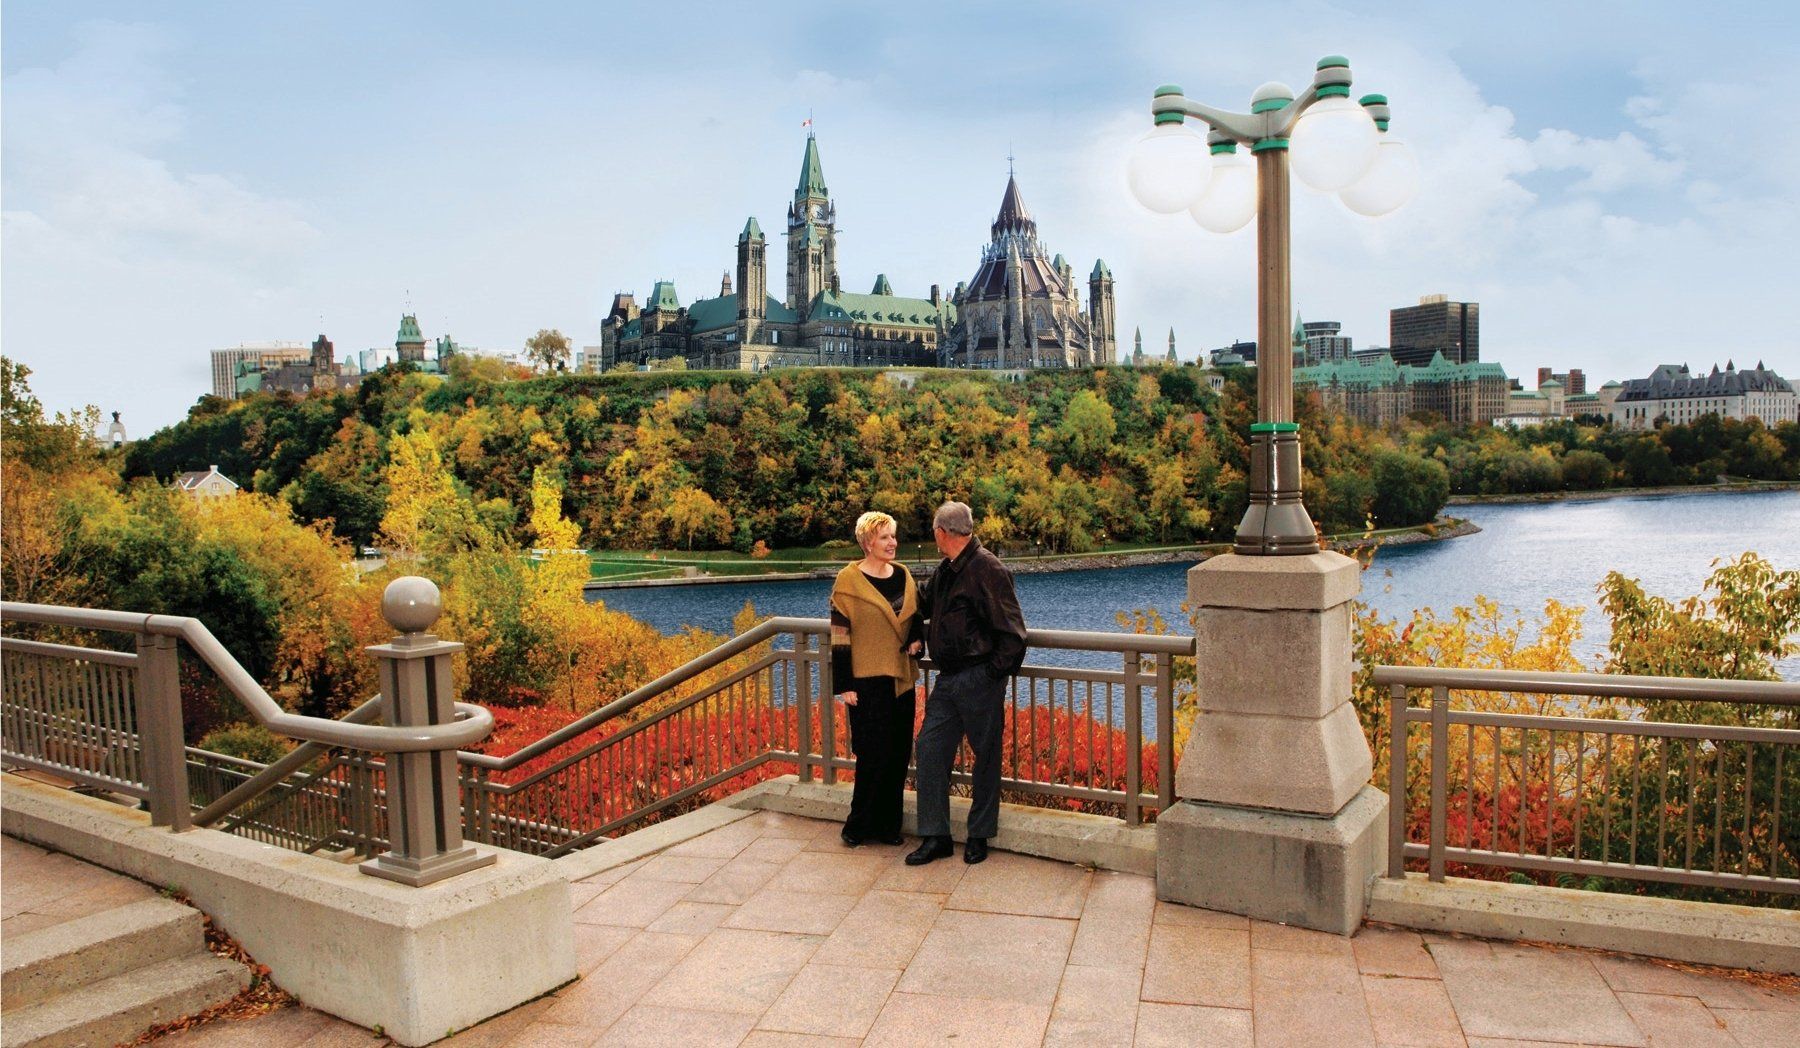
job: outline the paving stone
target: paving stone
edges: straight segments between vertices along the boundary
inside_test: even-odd
[[[652,857],[638,870],[632,874],[631,878],[683,882],[697,884],[706,880],[726,863],[726,858],[671,854],[666,852]]]
[[[760,828],[754,824],[754,817],[747,817],[673,846],[662,853],[668,855],[706,857],[729,860],[739,855],[742,851],[760,838]]]
[[[786,879],[778,877],[736,909],[723,923],[723,927],[829,936],[858,901],[859,896],[811,891],[789,890]]]
[[[821,947],[814,959],[816,963],[867,967],[905,969],[942,911],[945,896],[874,890],[863,896]]]
[[[1145,1001],[1248,1009],[1251,1005],[1249,928],[1224,928],[1178,925],[1156,925],[1152,929],[1140,998]]]
[[[1256,920],[1250,922],[1252,950],[1270,949],[1338,957],[1350,957],[1354,952],[1350,939],[1339,935],[1303,928]]]
[[[1435,942],[1429,947],[1466,1036],[1536,1040],[1565,1039],[1612,1045],[1643,1045],[1647,1042],[1586,954],[1570,951],[1559,951],[1473,941]]]
[[[1274,1044],[1329,1043],[1335,1046],[1375,1045],[1375,1033],[1354,956],[1251,949],[1252,993],[1256,1042]]]
[[[702,940],[680,963],[641,997],[639,1003],[759,1016],[770,1007],[817,949],[823,937],[727,928],[719,928]]]
[[[636,934],[636,930],[625,927],[580,923],[575,923],[573,927],[578,971],[585,976]]]
[[[1800,1012],[1726,1009],[1713,1012],[1726,1026],[1727,1031],[1742,1045],[1774,1048],[1779,1045],[1788,1048],[1800,1043]]]
[[[1741,1043],[1728,1032],[1726,1024],[1698,1000],[1692,997],[1655,994],[1620,993],[1616,996],[1636,1025],[1654,1046],[1679,1045],[1695,1048],[1733,1048]]]
[[[959,855],[920,866],[906,866],[902,861],[884,870],[873,885],[875,889],[937,894],[947,896],[954,892],[966,874],[973,868],[962,862]]]
[[[945,910],[934,924],[903,974],[898,989],[907,993],[958,996],[1050,1006],[1054,1002],[1075,930],[1075,921],[1038,917]]]
[[[1126,970],[1070,964],[1065,968],[1052,1013],[1053,1024],[1058,1020],[1121,1024],[1128,1028],[1134,1025],[1137,1013],[1142,974],[1140,970]]]
[[[600,1031],[539,1021],[531,1024],[512,1039],[504,1043],[506,1048],[587,1048],[595,1043]]]
[[[857,1038],[843,1038],[772,1031],[754,1030],[740,1043],[740,1048],[857,1048],[861,1043]]]
[[[1386,975],[1433,979],[1440,977],[1437,968],[1420,935],[1409,930],[1379,927],[1365,927],[1350,941],[1360,971],[1366,975]]]
[[[631,1009],[611,1026],[594,1045],[609,1048],[641,1048],[652,1045],[670,1048],[736,1048],[755,1022],[750,1016],[641,1004]]]
[[[684,900],[675,904],[648,926],[649,931],[668,932],[703,937],[712,931],[737,911],[737,907],[721,904],[692,902]]]
[[[1073,961],[1083,965],[1141,969],[1146,959],[1155,903],[1152,879],[1133,875],[1095,872],[1080,919],[1071,953]]]
[[[594,873],[573,883],[585,885],[597,885],[603,888],[618,882],[637,870],[648,860],[638,859],[627,863]]]
[[[891,995],[863,1043],[864,1048],[923,1048],[928,1045],[943,1048],[1035,1048],[1042,1043],[1049,1019],[1050,1005],[896,992]]]
[[[877,879],[894,860],[880,856],[860,854],[841,849],[835,852],[818,852],[802,851],[782,866],[779,874],[780,886],[789,890],[833,893],[854,896],[859,896],[869,890]]]
[[[573,913],[575,922],[642,928],[646,927],[695,889],[695,885],[681,882],[650,880],[627,877],[607,889]]]
[[[987,861],[968,870],[945,905],[951,909],[1070,919],[1081,917],[1092,873],[1080,867],[1004,852],[993,852]]]
[[[1190,1048],[1201,1044],[1211,1048],[1250,1048],[1254,1042],[1252,1014],[1247,1010],[1226,1008],[1146,1002],[1140,1006],[1136,1029],[1135,1045],[1139,1048]]]
[[[758,1029],[829,1036],[860,1037],[866,1035],[882,1009],[901,974],[900,969],[878,969],[814,964],[801,969],[774,1004],[756,1024]]]
[[[1643,958],[1592,955],[1591,960],[1595,968],[1615,991],[1624,992],[1693,996],[1710,1008],[1743,1008],[1769,1010],[1800,1010],[1800,993],[1785,993],[1759,986],[1729,976],[1684,970]]]
[[[740,822],[753,823],[761,837],[785,837],[808,841],[825,833],[837,832],[842,828],[833,823],[776,812],[763,811]]]
[[[1247,929],[1250,921],[1244,916],[1159,900],[1156,904],[1152,922],[1161,925],[1241,929]]]
[[[556,1003],[546,1010],[541,1021],[591,1030],[594,1037],[636,1003],[639,998],[701,942],[696,937],[644,931],[637,933],[576,984],[554,994]]]
[[[242,1021],[217,1020],[171,1034],[155,1042],[159,1048],[294,1048],[342,1020],[310,1008],[296,1005]]]
[[[762,837],[754,841],[744,848],[736,857],[742,860],[761,862],[785,863],[807,848],[809,842],[805,839],[780,837]]]
[[[1465,1042],[1459,1021],[1441,982],[1434,980],[1363,974],[1362,981],[1366,1005],[1376,1039],[1384,1045],[1426,1046],[1430,1048],[1462,1048]]]
[[[700,902],[738,906],[774,879],[781,868],[780,863],[748,859],[741,856],[728,863],[705,881],[694,887],[685,897],[685,901]]]

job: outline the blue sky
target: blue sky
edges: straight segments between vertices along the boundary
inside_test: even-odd
[[[174,422],[209,386],[206,351],[252,341],[331,335],[341,353],[389,344],[408,296],[426,332],[490,349],[515,349],[541,326],[593,344],[610,294],[673,278],[685,301],[715,293],[746,215],[779,230],[811,112],[839,214],[841,278],[857,291],[885,272],[902,295],[971,276],[1004,185],[1009,150],[1045,241],[1083,273],[1103,256],[1116,274],[1122,340],[1138,325],[1156,350],[1174,327],[1183,357],[1254,333],[1254,234],[1214,237],[1188,221],[1140,212],[1124,193],[1121,166],[1157,84],[1176,81],[1194,98],[1238,109],[1266,79],[1302,85],[1320,54],[1348,54],[1360,89],[1386,92],[1423,168],[1421,192],[1402,213],[1374,222],[1297,188],[1294,233],[1296,307],[1309,319],[1338,319],[1359,345],[1386,343],[1386,310],[1435,292],[1483,304],[1483,356],[1530,380],[1539,364],[1584,367],[1595,380],[1641,376],[1658,362],[1756,361],[1800,378],[1800,344],[1784,309],[1800,228],[1800,124],[1788,100],[1800,18],[1775,4],[1455,4],[1037,5],[687,4],[9,3],[0,14],[2,341],[51,408],[95,402],[139,433]]]

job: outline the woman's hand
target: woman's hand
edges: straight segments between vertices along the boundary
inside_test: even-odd
[[[923,653],[923,643],[920,641],[915,641],[906,647],[905,653],[911,656],[917,656]]]
[[[853,706],[857,705],[857,693],[853,691],[845,691],[837,694],[836,698],[841,702],[848,706]]]

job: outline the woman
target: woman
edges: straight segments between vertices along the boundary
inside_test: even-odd
[[[832,664],[837,699],[846,705],[856,769],[851,809],[841,835],[844,845],[854,848],[867,839],[889,844],[902,844],[902,793],[911,751],[915,711],[915,658],[922,650],[922,626],[918,614],[916,585],[905,567],[895,562],[898,546],[894,519],[885,513],[867,512],[858,519],[854,533],[865,555],[838,573],[830,597]]]

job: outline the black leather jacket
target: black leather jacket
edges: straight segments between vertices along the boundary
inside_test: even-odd
[[[1010,571],[974,537],[956,558],[941,561],[921,594],[921,615],[927,620],[925,633],[929,656],[941,672],[955,672],[981,663],[996,681],[1017,671],[1024,658],[1026,629]]]

